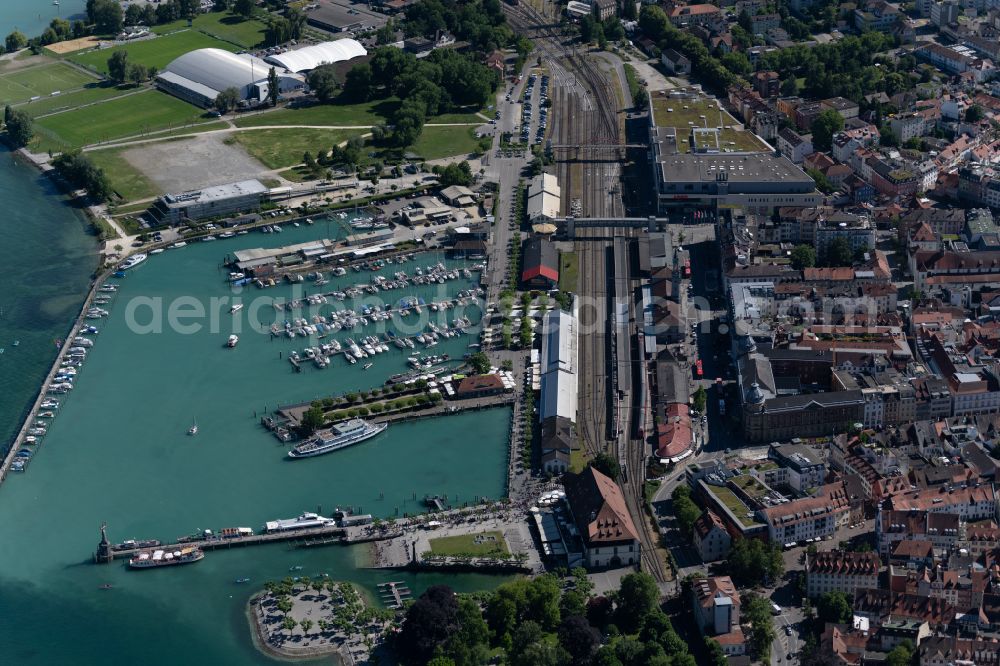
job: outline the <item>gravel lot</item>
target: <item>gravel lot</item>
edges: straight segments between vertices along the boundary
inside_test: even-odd
[[[248,154],[238,145],[225,145],[223,135],[213,134],[195,138],[138,145],[123,151],[121,156],[167,192],[179,192],[244,180],[261,176],[267,169]]]

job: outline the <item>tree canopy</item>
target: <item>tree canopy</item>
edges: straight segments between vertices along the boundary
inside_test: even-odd
[[[817,611],[819,619],[824,622],[839,623],[846,623],[850,621],[852,613],[852,606],[846,594],[838,591],[821,594],[817,601]]]
[[[238,89],[234,87],[229,87],[219,93],[214,102],[214,106],[220,113],[224,114],[233,110],[238,106],[241,97]]]
[[[308,84],[310,88],[316,96],[317,100],[323,103],[327,103],[333,101],[340,88],[336,75],[336,67],[331,64],[322,64],[308,73]]]
[[[499,48],[515,45],[517,37],[507,23],[499,0],[422,0],[407,8],[403,27],[406,37],[419,36],[434,40],[439,31],[448,31],[457,39],[469,42],[474,49],[480,52],[488,53]]]
[[[798,270],[815,266],[816,260],[816,255],[815,248],[809,245],[797,245],[791,252],[790,257],[792,267]]]
[[[843,237],[835,237],[825,248],[823,254],[823,262],[826,266],[835,267],[852,266],[853,254],[849,241]]]
[[[7,106],[5,109],[5,123],[8,136],[13,144],[18,147],[23,147],[29,144],[34,135],[33,125],[31,116],[27,112]]]
[[[122,30],[124,17],[121,5],[117,0],[87,0],[86,7],[87,18],[94,24],[94,31],[99,34],[116,34]]]
[[[766,598],[752,593],[747,593],[742,596],[741,612],[743,621],[752,626],[747,635],[747,641],[752,653],[764,661],[769,661],[770,647],[775,637],[770,604]]]
[[[773,582],[780,578],[784,571],[784,565],[780,548],[777,544],[763,542],[756,539],[736,539],[728,559],[730,570],[733,577],[743,587],[753,587],[769,581]]]
[[[74,186],[86,190],[89,196],[98,201],[106,201],[111,197],[113,192],[110,183],[103,170],[97,167],[87,155],[77,150],[62,153],[52,161],[53,166],[57,169],[64,178]]]
[[[28,39],[24,34],[16,30],[7,35],[5,42],[5,48],[7,52],[13,52],[25,47],[28,43]]]
[[[592,459],[589,465],[590,466],[609,477],[613,480],[617,480],[621,472],[621,468],[617,458],[606,452],[600,452]]]
[[[820,113],[811,125],[812,141],[814,148],[818,151],[829,151],[831,147],[832,138],[835,133],[841,131],[844,127],[844,120],[840,113],[832,109],[826,109]]]
[[[690,487],[685,484],[681,484],[674,489],[671,496],[674,515],[677,519],[679,528],[686,538],[690,538],[693,532],[694,525],[701,513],[701,509],[697,506],[691,498],[691,492]]]
[[[439,177],[439,182],[442,187],[447,187],[453,185],[461,185],[466,186],[472,183],[473,177],[470,165],[467,161],[463,160],[462,162],[449,164],[444,167],[435,166],[434,168]]]
[[[472,367],[475,373],[481,375],[489,372],[491,365],[489,357],[485,353],[480,351],[471,355],[469,359],[469,363]]]
[[[435,650],[459,629],[459,605],[456,595],[448,586],[436,585],[427,589],[407,611],[398,639],[401,654],[408,664],[424,664],[434,656]]]

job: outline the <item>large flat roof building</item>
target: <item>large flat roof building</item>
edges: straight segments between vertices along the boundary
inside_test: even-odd
[[[185,53],[172,61],[156,78],[157,86],[168,93],[202,107],[211,107],[221,92],[229,88],[236,88],[242,102],[258,102],[268,97],[268,74],[273,65],[249,54],[237,54],[217,48],[204,48]],[[304,78],[279,66],[275,68],[278,76],[280,93],[305,88]]]
[[[331,32],[354,32],[378,29],[388,22],[388,16],[371,10],[368,4],[351,2],[350,0],[313,0],[305,9],[307,22],[312,26]]]
[[[672,209],[694,206],[738,205],[761,209],[779,206],[819,206],[823,198],[816,189],[814,180],[786,157],[780,157],[767,153],[692,153],[686,154],[676,153],[667,145],[668,139],[657,131],[671,128],[653,128],[654,172],[659,210],[664,213]]]
[[[577,418],[578,378],[577,371],[578,337],[577,320],[574,314],[557,309],[547,314],[543,322],[542,345],[540,361],[541,391],[539,418],[542,422],[551,417],[564,417],[575,423]]]
[[[269,192],[268,188],[259,181],[255,179],[175,194],[166,194],[157,201],[153,208],[154,214],[164,222],[177,225],[185,219],[194,220],[232,215],[238,213],[257,211]]]

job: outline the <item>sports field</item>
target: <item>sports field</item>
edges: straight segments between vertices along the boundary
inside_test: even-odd
[[[177,57],[190,51],[202,48],[217,48],[233,52],[239,51],[239,47],[231,43],[216,39],[195,30],[186,30],[148,40],[139,41],[113,49],[103,49],[85,52],[69,57],[74,61],[107,75],[107,62],[115,49],[124,49],[128,53],[129,61],[162,69]]]
[[[36,151],[63,150],[160,130],[173,128],[202,119],[203,111],[176,98],[156,90],[150,90],[96,105],[40,118],[35,124],[37,139]]]
[[[19,109],[24,111],[32,117],[74,109],[88,104],[92,104],[136,92],[142,89],[119,88],[109,83],[90,83],[83,88],[53,96],[47,96],[20,106]]]
[[[94,78],[68,65],[61,63],[53,63],[16,70],[5,74],[0,74],[0,104],[14,104],[29,100],[33,97],[49,95],[55,91],[66,91],[78,88],[88,83],[93,82]]]
[[[260,21],[252,19],[247,20],[235,15],[224,12],[200,14],[193,20],[193,29],[218,38],[246,47],[253,47],[263,42],[265,34],[265,25]],[[152,31],[161,35],[175,32],[187,28],[187,19],[153,27]]]

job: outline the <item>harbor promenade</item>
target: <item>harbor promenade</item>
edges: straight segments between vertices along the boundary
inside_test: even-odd
[[[487,409],[496,407],[512,405],[516,400],[513,394],[506,393],[499,395],[479,398],[457,399],[445,400],[436,404],[402,410],[396,412],[381,414],[374,414],[364,417],[368,421],[376,423],[391,423],[404,420],[411,420],[457,413],[465,411]],[[311,406],[310,402],[280,407],[276,412],[279,417],[285,421],[286,427],[294,427],[301,423],[302,416]],[[349,406],[337,407],[333,409],[349,409],[353,407],[371,406],[372,402],[367,402]],[[409,397],[414,394],[402,394],[401,397]]]
[[[486,516],[501,515],[505,509],[505,503],[486,501],[469,506],[389,520],[385,523],[341,526],[333,524],[323,527],[267,532],[242,536],[224,537],[217,535],[204,538],[195,538],[171,543],[165,542],[156,549],[173,550],[193,546],[206,550],[214,550],[293,541],[305,546],[316,544],[336,544],[347,545],[398,538],[415,531],[425,529],[427,522],[434,520],[442,522],[460,522],[472,516]],[[139,552],[151,550],[149,546],[111,550],[111,559],[126,559]],[[94,555],[95,562],[108,559],[101,557],[101,543]]]

